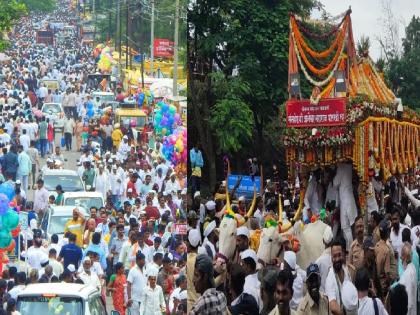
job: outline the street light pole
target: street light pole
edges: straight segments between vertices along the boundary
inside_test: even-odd
[[[128,39],[129,33],[128,35],[129,19],[129,0],[126,0],[126,69],[128,69]]]
[[[176,0],[175,11],[175,24],[174,45],[174,57],[173,78],[173,96],[178,96],[177,78],[178,58],[178,35],[179,29],[178,31],[179,25],[179,0]]]
[[[154,77],[154,19],[155,1],[153,0],[151,0],[151,11],[152,9],[151,16],[151,36],[150,55],[150,68],[151,76]]]

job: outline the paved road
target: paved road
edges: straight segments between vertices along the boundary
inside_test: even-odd
[[[74,138],[73,137],[72,144],[73,147],[71,151],[66,151],[66,149],[65,148],[61,148],[64,158],[68,160],[65,164],[65,169],[76,170],[77,170],[77,166],[76,164],[81,155],[81,152],[77,152],[75,149],[76,143],[76,139]],[[106,306],[109,313],[113,309],[112,298],[107,296],[106,299]],[[56,133],[55,138],[55,145],[61,145],[61,133]],[[33,198],[34,190],[30,189],[28,192],[28,198],[33,201]],[[46,158],[42,159],[43,158],[40,158],[40,162],[41,168],[46,162]],[[120,314],[123,315],[125,314]]]

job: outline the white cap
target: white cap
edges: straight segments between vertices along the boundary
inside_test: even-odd
[[[196,247],[200,244],[201,240],[200,232],[196,229],[191,229],[188,234],[188,240],[191,245],[191,246]]]
[[[111,155],[111,153],[112,152],[108,151],[104,154],[107,155]]]
[[[248,250],[244,250],[240,255],[241,259],[250,258],[251,258],[255,261],[256,265],[258,263],[258,259],[256,254],[254,250],[250,249],[246,249]]]
[[[248,228],[245,226],[244,225],[240,226],[237,230],[237,231],[236,235],[238,236],[242,235],[247,237],[248,239],[250,236],[250,234]]]
[[[21,185],[21,181],[20,180],[16,180],[15,184],[19,185],[20,183]]]
[[[157,194],[157,191],[155,190],[150,190],[149,193]]]
[[[351,313],[352,314],[357,314],[358,306],[358,293],[356,288],[351,281],[347,280],[346,279],[343,283],[342,290],[342,302],[347,314]]]
[[[149,269],[147,271],[147,276],[150,277],[157,277],[158,273],[158,269],[155,267],[149,267]]]
[[[196,191],[194,194],[194,198],[199,197],[201,195],[200,192],[201,191]]]
[[[183,300],[187,299],[187,292],[189,291],[185,290],[183,290],[179,293],[178,298],[179,296],[179,300]]]
[[[129,173],[133,173],[135,171],[133,169],[129,169]]]
[[[239,201],[245,202],[245,196],[240,196],[238,200]]]
[[[286,261],[291,268],[291,269],[295,271],[296,269],[296,256],[295,252],[291,251],[285,251],[284,254],[284,261]]]
[[[109,158],[107,162],[111,164],[112,162],[113,164],[113,159],[110,158],[110,160]]]
[[[128,192],[133,192],[132,188],[128,188],[127,191]]]
[[[333,233],[331,227],[327,225],[324,231],[323,235],[323,239],[324,243],[329,244],[333,239]]]
[[[117,167],[116,164],[115,166],[114,164],[112,167],[113,171],[115,169],[116,171]]]
[[[187,194],[187,190],[185,187],[183,190],[182,188],[181,195],[186,195]]]
[[[290,200],[286,199],[285,198],[283,205],[286,206],[290,206]]]
[[[128,139],[128,137],[129,136],[125,135],[124,134],[123,139]]]
[[[214,220],[209,223],[208,224],[204,231],[204,233],[203,233],[206,238],[216,227],[216,222]]]
[[[69,264],[67,267],[67,269],[71,272],[75,272],[76,270],[74,265],[73,264]]]
[[[91,261],[89,257],[87,256],[83,259],[83,263],[89,261],[90,262]]]
[[[213,200],[209,200],[205,205],[207,209],[211,211],[214,210],[215,210],[216,204]]]

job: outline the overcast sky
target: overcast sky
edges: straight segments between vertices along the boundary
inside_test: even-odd
[[[420,16],[420,0],[320,0],[324,6],[325,10],[333,16],[337,15],[347,10],[350,5],[353,13],[351,15],[353,25],[353,29],[356,45],[359,38],[363,35],[369,36],[371,43],[370,55],[375,62],[381,55],[380,43],[375,38],[381,35],[382,30],[381,17],[383,13],[381,4],[385,1],[390,1],[394,13],[396,18],[399,22],[399,37],[401,38],[405,37],[405,28],[409,23],[413,15]],[[319,13],[313,13],[314,17],[319,16]]]

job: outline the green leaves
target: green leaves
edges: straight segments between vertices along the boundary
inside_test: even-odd
[[[24,3],[29,11],[50,12],[54,10],[56,6],[57,5],[56,0],[22,0],[21,3]]]
[[[14,0],[0,0],[0,8],[1,6],[0,15],[0,51],[2,51],[10,45],[9,42],[3,39],[3,33],[9,31],[14,24],[23,16],[27,13],[25,5]]]

